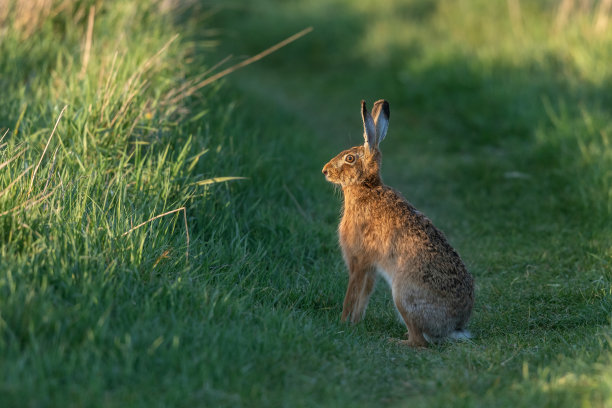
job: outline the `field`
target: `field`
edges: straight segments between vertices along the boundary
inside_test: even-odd
[[[502,406],[601,407],[612,405],[611,317],[612,307],[612,23],[606,1],[528,1],[342,0],[227,2],[42,0],[0,3],[0,407],[75,406],[445,406]],[[347,279],[335,233],[342,202],[340,192],[324,180],[320,168],[341,150],[363,142],[358,103],[384,98],[391,103],[390,133],[382,144],[384,181],[399,190],[444,231],[476,279],[476,302],[470,326],[474,339],[413,350],[388,341],[406,332],[395,313],[387,285],[380,280],[364,321],[353,326],[339,322]],[[309,26],[314,31],[261,60],[213,82],[207,78]]]

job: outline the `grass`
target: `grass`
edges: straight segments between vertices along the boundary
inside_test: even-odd
[[[0,406],[314,406],[610,406],[611,365],[609,360],[612,210],[610,128],[611,35],[593,28],[598,9],[578,11],[560,28],[553,2],[467,2],[338,0],[297,3],[264,0],[254,5],[235,3],[216,4],[177,6],[170,2],[43,2],[24,19],[21,11],[0,12],[0,56],[0,139],[0,181]],[[355,327],[338,322],[347,278],[335,235],[341,199],[319,174],[324,163],[341,149],[361,142],[358,102],[384,97],[391,102],[391,128],[383,146],[383,177],[444,230],[476,278],[476,305],[470,327],[475,336],[472,342],[442,344],[420,352],[390,344],[387,339],[404,335],[384,284],[379,284],[364,321]],[[206,71],[227,55],[253,55],[307,26],[315,27],[310,35],[220,82],[189,93]],[[209,184],[205,181],[228,175],[248,179]]]

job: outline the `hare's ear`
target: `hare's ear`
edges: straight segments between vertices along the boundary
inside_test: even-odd
[[[377,145],[376,140],[376,129],[374,121],[371,115],[367,112],[366,105],[364,100],[362,100],[361,105],[361,112],[363,121],[364,129],[364,146],[368,148],[372,152]]]
[[[386,100],[378,100],[374,105],[372,110],[372,114],[376,130],[377,137],[376,144],[378,145],[385,138],[387,131],[389,122],[390,114],[389,105]]]

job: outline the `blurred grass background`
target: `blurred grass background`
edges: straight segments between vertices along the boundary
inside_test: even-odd
[[[5,406],[261,406],[608,406],[612,376],[609,355],[612,237],[612,155],[609,141],[612,50],[609,1],[506,1],[364,0],[221,2],[39,0],[0,3],[0,379],[0,405]],[[443,229],[477,279],[472,342],[437,345],[424,352],[406,349],[387,342],[405,331],[395,316],[385,284],[379,284],[363,323],[353,327],[338,322],[346,279],[335,232],[341,199],[319,174],[323,164],[340,150],[362,142],[358,103],[381,98],[391,103],[391,128],[383,146],[383,177]],[[235,63],[310,25],[314,32],[265,59],[205,88],[194,90],[230,53]],[[213,177],[242,176],[249,179],[214,184]]]

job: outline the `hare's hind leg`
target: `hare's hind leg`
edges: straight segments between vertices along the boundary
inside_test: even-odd
[[[400,299],[394,296],[394,300],[396,307],[405,323],[408,330],[409,339],[405,341],[401,341],[400,343],[408,345],[412,347],[426,347],[427,343],[422,330],[417,323],[415,318],[408,313],[405,308]]]

